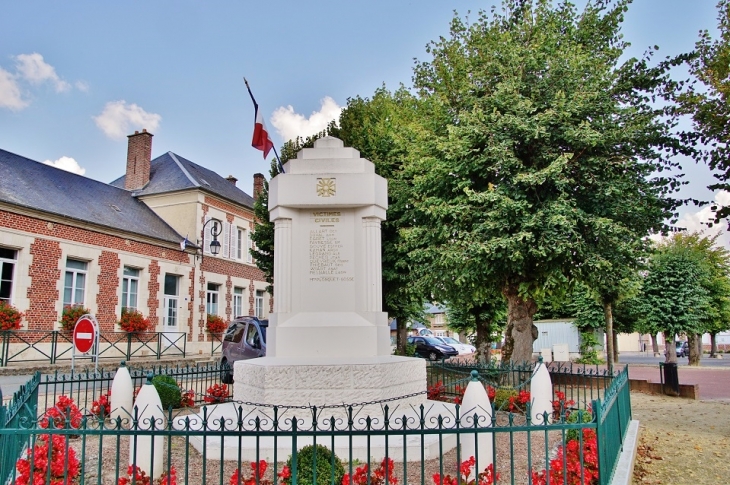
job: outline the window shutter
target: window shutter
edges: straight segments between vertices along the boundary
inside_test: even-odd
[[[206,216],[204,219],[204,224],[203,237],[203,250],[205,254],[210,254],[210,242],[211,240],[210,231],[213,223],[209,223],[212,217]]]
[[[253,243],[251,237],[251,232],[249,229],[247,232],[246,230],[247,242],[246,257],[246,261],[250,263],[253,261],[253,257],[250,252],[249,250],[253,247]]]
[[[223,223],[222,243],[221,241],[222,248],[222,252],[221,256],[226,258],[230,258],[230,246],[229,242],[231,225],[227,221]]]

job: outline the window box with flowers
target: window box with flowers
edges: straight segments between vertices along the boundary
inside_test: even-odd
[[[152,325],[149,319],[145,318],[142,313],[136,310],[123,308],[121,318],[117,325],[124,331],[130,333],[141,333],[152,329]]]
[[[0,300],[0,331],[7,331],[16,330],[21,328],[21,321],[23,316],[22,312],[18,311],[15,307],[4,301]]]
[[[226,322],[219,316],[211,314],[207,314],[206,329],[209,333],[216,334],[221,334],[226,330],[227,326]]]
[[[64,306],[60,322],[61,329],[68,332],[72,332],[78,319],[82,316],[90,313],[90,310],[80,305],[68,305]]]

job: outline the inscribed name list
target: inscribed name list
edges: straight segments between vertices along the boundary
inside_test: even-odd
[[[309,281],[326,283],[331,282],[354,282],[354,277],[352,255],[352,248],[345,243],[344,227],[350,226],[344,220],[342,212],[338,211],[313,211],[310,219],[311,223],[309,235]]]

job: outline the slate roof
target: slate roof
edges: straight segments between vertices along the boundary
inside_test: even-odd
[[[171,152],[167,152],[151,161],[150,181],[143,189],[134,191],[134,196],[141,196],[197,188],[229,200],[237,204],[252,208],[255,200],[226,179],[214,172]],[[125,175],[110,183],[116,187],[124,189]]]
[[[184,239],[144,203],[131,196],[129,192],[110,185],[40,163],[4,150],[0,149],[0,201],[11,204],[41,211],[165,241],[179,243]]]

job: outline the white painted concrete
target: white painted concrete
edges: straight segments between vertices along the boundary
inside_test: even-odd
[[[164,436],[137,435],[130,438],[129,465],[136,463],[138,468],[154,479],[160,476],[163,471]],[[149,382],[141,387],[134,404],[137,414],[138,422],[137,429],[143,430],[156,429],[164,429],[166,421],[159,395],[155,387]],[[134,444],[136,439],[136,447]]]
[[[131,419],[132,415],[134,395],[134,388],[132,380],[127,367],[123,361],[117,370],[113,379],[111,388],[110,407],[110,416],[113,422],[120,418],[122,423],[129,423]]]

